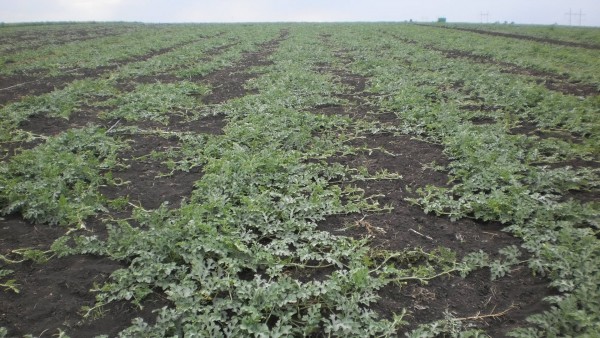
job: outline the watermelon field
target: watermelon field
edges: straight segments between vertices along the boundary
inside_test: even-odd
[[[547,26],[390,23],[152,24],[128,23],[56,23],[0,25],[0,337],[596,337],[600,329],[600,29]]]

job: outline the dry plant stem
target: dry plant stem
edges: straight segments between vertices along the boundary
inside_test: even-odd
[[[107,135],[108,133],[112,133],[111,132],[121,121],[121,119],[119,119],[106,131]]]
[[[517,306],[513,305],[515,304],[511,304],[508,308],[500,312],[494,313],[495,307],[493,308],[489,314],[484,315],[480,315],[479,313],[473,316],[459,318],[455,318],[453,319],[457,321],[476,320],[482,320],[488,318],[498,318],[505,315]]]
[[[3,255],[0,255],[0,261],[2,261],[9,264],[16,264],[24,262],[24,260],[12,260]]]
[[[435,275],[426,277],[421,277],[411,276],[395,278],[392,280],[395,282],[403,282],[413,280],[418,281],[422,283],[427,284],[426,282],[442,276],[450,274],[458,270],[454,266],[454,268],[444,271],[441,272]]]
[[[375,232],[381,233],[383,234],[387,232],[383,229],[382,228],[371,225],[371,224],[363,219],[367,216],[365,216],[360,220],[356,221],[356,225],[357,227],[362,226],[364,226],[370,235],[374,233]]]
[[[18,84],[4,88],[0,89],[0,91],[2,91],[17,87],[31,83],[37,82],[41,80],[32,80],[34,81],[30,81]]]
[[[433,238],[427,235],[425,235],[411,228],[411,229],[408,230],[418,235],[428,239],[431,240],[433,240]]]
[[[482,231],[482,233],[488,234],[493,237],[499,236],[497,235],[499,234],[495,234],[490,232]]]

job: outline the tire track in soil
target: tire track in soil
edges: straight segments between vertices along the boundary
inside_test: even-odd
[[[501,72],[511,74],[528,76],[535,79],[535,83],[543,85],[549,90],[559,92],[567,95],[584,96],[592,96],[599,95],[600,91],[595,85],[572,81],[569,77],[546,71],[538,70],[503,61],[496,60],[490,57],[475,54],[471,52],[461,50],[440,48],[430,44],[422,44],[414,40],[404,38],[397,36],[393,37],[405,43],[421,46],[426,49],[438,52],[448,58],[457,59],[466,59],[470,61],[482,64],[487,64],[499,67]]]
[[[422,24],[416,24],[421,26],[452,30],[462,31],[475,33],[485,35],[510,38],[531,41],[563,46],[572,47],[576,47],[595,50],[600,50],[600,46],[599,45],[568,41],[560,40],[556,39],[544,38],[527,35],[501,32],[459,27],[454,27],[434,25]]]
[[[350,215],[329,217],[319,224],[319,229],[356,238],[369,237],[371,247],[389,250],[400,250],[412,248],[434,249],[441,246],[449,248],[456,252],[459,258],[472,251],[482,250],[494,257],[498,250],[509,245],[520,245],[521,241],[501,231],[502,225],[494,223],[486,223],[465,219],[452,222],[448,218],[425,214],[421,208],[404,200],[409,197],[416,197],[407,188],[413,189],[427,185],[446,186],[448,181],[447,173],[423,169],[423,165],[433,162],[443,165],[449,164],[441,146],[414,139],[407,135],[378,134],[365,136],[363,140],[353,142],[353,145],[371,148],[381,147],[396,155],[391,156],[378,150],[353,156],[338,157],[331,160],[351,167],[366,166],[371,173],[381,168],[401,174],[404,178],[394,181],[374,181],[362,182],[355,185],[365,190],[365,196],[380,194],[386,195],[378,200],[382,206],[388,204],[395,208],[388,214]],[[464,279],[457,276],[448,276],[434,279],[427,285],[409,284],[400,289],[396,286],[388,286],[379,291],[381,298],[372,308],[388,319],[406,307],[412,314],[408,319],[411,324],[405,328],[408,332],[420,324],[442,319],[444,310],[449,310],[458,317],[468,317],[479,313],[483,314],[496,313],[514,306],[505,316],[477,323],[493,337],[502,337],[513,328],[526,325],[525,318],[532,314],[541,312],[549,308],[541,299],[551,294],[547,281],[532,277],[528,268],[520,266],[507,276],[490,282],[489,269],[475,271]],[[368,95],[364,90],[367,79],[344,70],[328,70],[344,84],[352,88],[353,93],[345,93],[340,96],[351,101],[352,107],[317,107],[313,113],[350,115],[358,119],[362,118],[385,124],[393,124],[398,118],[392,114],[368,114],[365,99]],[[351,62],[341,51],[336,54],[347,64]],[[377,111],[377,107],[370,106],[368,110]],[[324,66],[319,71],[328,71]]]
[[[45,77],[22,75],[16,75],[4,77],[0,77],[0,106],[20,99],[25,96],[32,95],[39,95],[62,89],[72,82],[76,80],[98,77],[105,75],[109,72],[130,63],[144,61],[149,59],[172,51],[179,48],[196,43],[215,36],[209,36],[178,44],[147,53],[143,55],[130,57],[123,60],[116,61],[110,65],[95,68],[73,69],[64,71],[64,73],[78,73],[71,75],[61,75],[54,77]]]
[[[16,271],[10,277],[19,281],[21,294],[2,292],[3,299],[0,303],[0,327],[7,327],[10,336],[19,336],[29,333],[42,337],[50,337],[61,329],[73,337],[89,337],[101,334],[113,336],[130,325],[133,318],[141,317],[148,323],[152,324],[156,315],[151,312],[169,304],[161,294],[153,295],[143,302],[144,308],[140,310],[127,302],[118,302],[108,306],[100,319],[83,321],[80,315],[81,306],[94,304],[94,295],[88,291],[97,283],[101,285],[114,270],[126,267],[123,263],[91,255],[78,255],[52,260],[44,264],[21,263],[5,267]],[[176,144],[175,140],[149,135],[129,136],[132,143],[131,149],[121,154],[121,159],[130,162],[131,166],[123,171],[114,173],[115,177],[132,181],[132,185],[125,188],[106,187],[103,192],[110,199],[126,193],[146,209],[159,206],[164,200],[169,201],[171,206],[176,206],[183,196],[191,195],[194,182],[202,177],[200,170],[188,173],[176,173],[169,177],[155,178],[156,173],[165,171],[163,165],[157,161],[132,161],[137,157],[145,155],[154,150]],[[236,64],[206,76],[202,80],[217,84],[222,82],[224,86],[217,86],[210,102],[217,103],[245,95],[244,82],[258,75],[241,72],[244,68],[268,63],[267,59],[287,35],[287,31],[283,31],[279,37],[262,45],[260,52],[248,53]],[[53,241],[64,233],[64,229],[45,225],[33,225],[16,215],[10,215],[0,219],[0,254],[6,254],[16,248],[28,247],[46,250]],[[188,131],[219,134],[226,122],[222,115],[184,123]],[[88,229],[93,229],[100,238],[106,235],[100,216],[87,222]],[[127,217],[131,210],[112,214],[118,217]]]

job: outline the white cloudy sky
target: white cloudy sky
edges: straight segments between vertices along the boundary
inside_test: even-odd
[[[583,12],[582,25],[600,26],[600,0],[365,0],[169,0],[0,0],[0,22],[58,21],[132,21],[155,22],[261,22],[284,21],[400,21],[412,19],[419,21],[432,21],[442,16],[453,22],[481,22],[483,13],[488,13],[487,20],[492,21],[540,24],[569,24],[567,12],[572,11],[572,24],[579,25],[579,10]]]

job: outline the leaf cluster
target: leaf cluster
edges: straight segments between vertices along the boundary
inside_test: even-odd
[[[26,150],[11,158],[9,162],[0,164],[0,201],[2,215],[18,212],[26,219],[39,223],[57,224],[64,225],[81,224],[87,217],[104,208],[104,197],[97,191],[100,186],[111,182],[111,178],[106,172],[117,165],[116,156],[118,150],[125,145],[106,135],[103,130],[95,127],[88,127],[81,129],[73,129],[54,137],[49,138],[47,142],[31,150]]]

